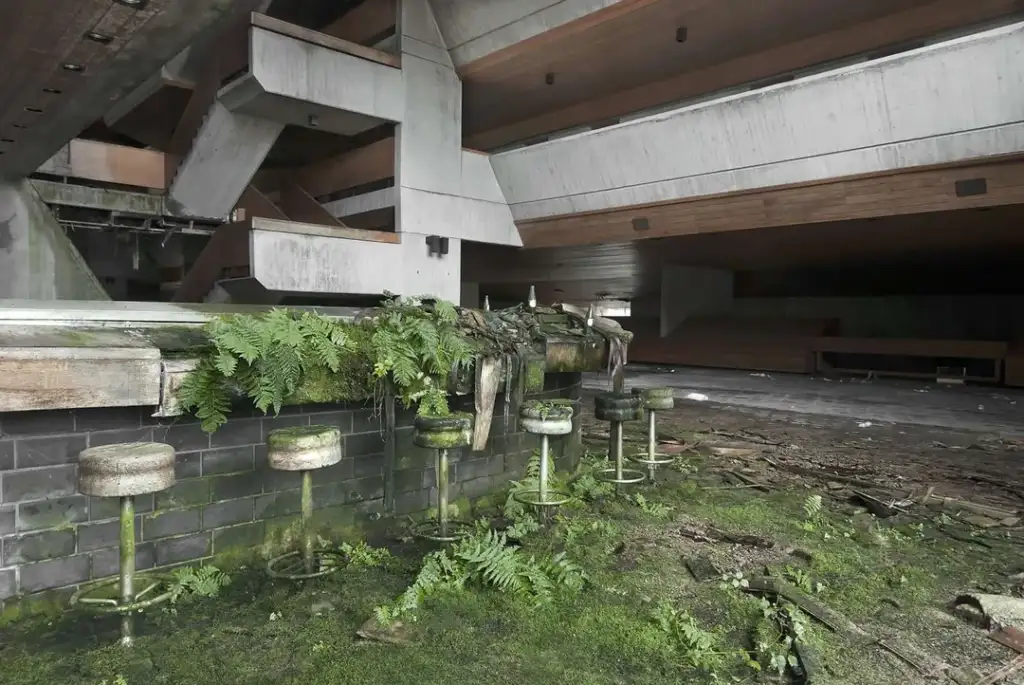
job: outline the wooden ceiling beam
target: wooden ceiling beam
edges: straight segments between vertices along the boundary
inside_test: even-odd
[[[395,138],[392,136],[344,153],[330,159],[312,164],[295,173],[295,181],[300,185],[313,197],[319,197],[350,188],[383,180],[395,176]]]
[[[322,28],[319,32],[361,45],[369,45],[379,40],[396,26],[398,13],[397,0],[367,0],[363,3],[350,10],[330,24]]]
[[[488,150],[553,132],[610,119],[782,74],[853,55],[869,52],[959,27],[1004,16],[1019,9],[1016,0],[933,0],[927,4],[739,58],[707,68],[679,74],[673,77],[586,101],[529,118],[482,130],[473,130],[471,118],[464,143],[479,149]]]
[[[517,223],[525,248],[628,242],[644,239],[828,222],[1024,203],[1024,161],[998,159],[966,166],[921,169],[892,174],[855,177],[814,184],[780,187],[761,191],[639,206]],[[956,182],[984,179],[984,193],[957,196]],[[639,217],[646,218],[650,228],[639,232],[633,228],[632,220]]]

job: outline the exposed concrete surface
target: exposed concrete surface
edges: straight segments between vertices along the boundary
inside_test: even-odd
[[[53,300],[109,300],[110,298],[53,216],[29,182],[24,181],[12,184],[0,183],[0,299]]]
[[[493,169],[517,221],[648,203],[689,198],[960,161],[1024,150],[1024,61],[1024,22],[762,89],[722,98],[621,124],[492,155]]]
[[[138,10],[150,14],[143,26],[133,32],[128,40],[104,66],[89,75],[87,83],[73,93],[73,100],[47,111],[0,159],[0,176],[8,178],[22,178],[32,173],[56,152],[90,124],[103,116],[113,104],[128,95],[194,40],[201,40],[220,29],[240,0],[175,0],[162,2],[151,2],[149,9]]]
[[[848,377],[830,379],[802,375],[753,373],[733,370],[658,367],[628,365],[626,376],[627,387],[673,387],[678,407],[694,402],[774,412],[790,412],[831,417],[860,429],[869,437],[872,426],[859,424],[910,424],[1013,435],[1024,435],[1024,390],[975,386],[943,386],[935,383],[884,379],[869,381]],[[584,388],[609,389],[607,375],[586,374]],[[691,393],[706,396],[706,400],[685,399]]]

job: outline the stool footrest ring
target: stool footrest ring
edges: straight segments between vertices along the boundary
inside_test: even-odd
[[[411,531],[413,537],[438,542],[455,542],[469,536],[474,529],[474,524],[463,521],[447,521],[447,534],[442,535],[439,523],[435,520],[429,520],[412,524]]]
[[[531,488],[518,491],[512,494],[512,498],[519,503],[527,506],[544,507],[554,507],[561,506],[573,500],[573,495],[567,490],[559,488],[548,488],[546,492],[546,499],[541,501],[539,488]]]
[[[273,558],[267,564],[267,574],[274,578],[294,580],[307,580],[322,577],[335,572],[343,565],[344,554],[337,550],[318,549],[313,551],[313,570],[307,572],[305,562],[299,551],[292,551]]]
[[[626,458],[630,460],[631,462],[648,466],[659,466],[674,463],[674,458],[664,455],[656,454],[654,459],[650,459],[648,455],[638,454],[637,455],[627,456]]]
[[[95,613],[112,614],[120,614],[133,613],[170,600],[175,593],[173,586],[175,579],[172,575],[164,573],[140,573],[134,576],[134,582],[142,589],[134,595],[133,601],[123,605],[116,596],[111,596],[110,588],[114,588],[114,594],[118,594],[120,578],[116,577],[91,583],[80,588],[70,599],[71,606],[80,606]]]
[[[647,474],[637,470],[631,469],[622,469],[620,479],[617,475],[617,469],[613,467],[597,471],[596,476],[599,480],[622,485],[639,483],[644,481],[648,478]]]

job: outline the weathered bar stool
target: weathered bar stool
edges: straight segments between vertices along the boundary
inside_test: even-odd
[[[550,436],[560,436],[570,434],[572,430],[573,407],[571,401],[543,401],[532,400],[523,403],[520,410],[521,425],[525,432],[540,436],[540,469],[537,488],[530,488],[515,492],[512,497],[521,504],[545,509],[564,505],[572,499],[572,495],[567,490],[559,488],[550,488],[548,483],[549,471],[549,448]]]
[[[636,421],[644,418],[641,398],[632,394],[610,392],[598,394],[595,398],[595,417],[599,420],[610,422],[609,439],[609,459],[614,460],[614,466],[598,471],[597,477],[602,480],[620,485],[643,482],[647,476],[641,471],[623,468],[623,422]]]
[[[170,599],[173,594],[170,575],[154,573],[135,574],[135,496],[165,490],[175,483],[175,449],[170,445],[158,443],[129,443],[94,447],[82,451],[79,458],[78,489],[83,494],[95,497],[120,497],[120,536],[119,577],[85,585],[71,597],[71,603],[104,614],[121,614],[121,645],[130,646],[134,638],[133,614]],[[136,592],[137,581],[144,578],[142,589]]]
[[[656,412],[674,408],[674,397],[672,388],[633,388],[632,393],[641,398],[643,408],[648,411],[648,442],[646,455],[633,455],[629,457],[632,462],[647,466],[649,479],[653,482],[655,477],[655,470],[659,466],[673,462],[673,458],[657,454],[656,423]]]
[[[311,526],[313,507],[312,482],[312,471],[339,463],[342,458],[341,432],[337,427],[314,425],[271,430],[267,437],[267,449],[268,464],[271,469],[301,473],[301,516],[300,548],[273,558],[267,563],[267,572],[271,577],[293,580],[306,580],[329,575],[340,567],[339,558],[342,552],[315,548],[315,540]]]
[[[449,520],[448,504],[449,480],[449,449],[465,447],[471,444],[474,415],[463,413],[452,413],[451,415],[440,417],[417,416],[414,421],[414,444],[420,447],[436,450],[437,455],[436,470],[437,492],[437,503],[436,520],[419,522],[412,527],[412,532],[415,537],[439,542],[454,542],[467,536],[472,530],[472,523]]]

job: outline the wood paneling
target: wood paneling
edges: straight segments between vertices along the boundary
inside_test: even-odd
[[[758,192],[701,198],[687,201],[641,206],[518,223],[525,248],[622,242],[672,236],[738,231],[760,228],[806,224],[1024,203],[1024,161],[997,161],[986,164],[914,171],[883,176],[859,177],[812,185],[776,188]],[[955,181],[980,178],[987,180],[987,194],[957,197],[954,187]],[[630,222],[637,217],[648,218],[649,230],[636,231]]]
[[[164,153],[80,139],[75,139],[37,170],[42,173],[78,179],[164,190],[168,187]]]
[[[343,153],[326,161],[310,165],[296,173],[296,180],[312,196],[319,197],[350,188],[383,180],[395,176],[395,137],[389,137],[351,151]]]
[[[566,128],[613,119],[643,109],[651,108],[845,57],[871,51],[1013,13],[1021,8],[1015,0],[933,0],[907,7],[906,2],[878,8],[892,13],[808,35],[784,44],[777,44],[759,51],[754,48],[764,41],[736,41],[738,27],[716,19],[703,26],[698,18],[691,21],[692,31],[718,31],[715,37],[721,41],[717,61],[706,58],[697,61],[687,52],[692,46],[679,46],[687,58],[675,61],[672,73],[663,79],[636,76],[633,83],[613,93],[606,86],[588,87],[586,97],[556,97],[536,93],[543,87],[552,92],[562,88],[584,90],[575,84],[562,85],[572,77],[560,75],[556,66],[543,67],[557,74],[554,86],[543,86],[544,73],[539,65],[530,76],[538,82],[534,89],[516,88],[516,99],[541,99],[546,104],[533,114],[489,113],[492,104],[485,99],[496,97],[515,69],[521,69],[519,62],[538,66],[549,48],[541,45],[532,56],[521,54],[520,45],[493,55],[492,60],[507,52],[513,56],[486,68],[480,66],[466,84],[467,112],[466,143],[485,150]],[[578,55],[582,63],[596,72],[603,63],[599,55]],[[738,11],[737,20],[748,22],[750,17],[731,3],[718,3],[718,11]],[[622,17],[619,23],[627,24],[645,21],[640,14]],[[581,35],[578,50],[600,49]],[[767,35],[775,35],[770,23],[756,25]],[[637,53],[646,53],[624,37],[624,43]],[[771,21],[791,20],[783,11]],[[832,11],[833,6],[820,5],[822,12]],[[665,28],[648,28],[652,36]]]
[[[322,33],[359,44],[368,45],[381,39],[394,29],[397,19],[397,0],[368,0],[350,10],[329,25],[321,29]]]

